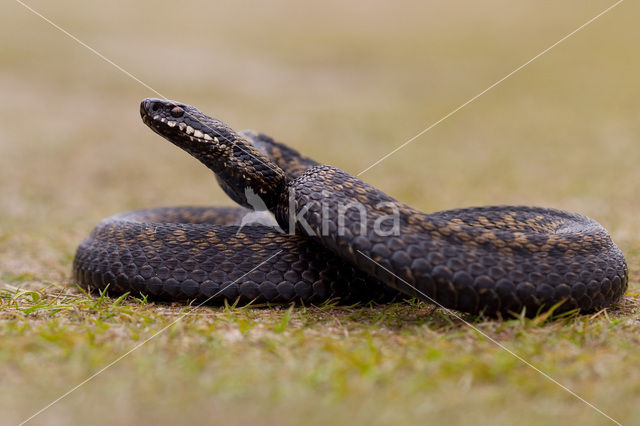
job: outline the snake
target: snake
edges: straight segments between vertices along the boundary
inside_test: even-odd
[[[171,100],[147,98],[140,103],[141,120],[153,131],[199,160],[213,172],[222,189],[240,207],[164,207],[121,213],[101,221],[77,249],[73,264],[74,279],[82,288],[118,294],[128,293],[173,302],[220,304],[268,304],[377,303],[413,299],[465,313],[492,316],[536,315],[542,312],[592,312],[619,302],[628,287],[629,274],[624,255],[601,224],[580,214],[550,208],[521,206],[485,206],[423,213],[390,196],[343,170],[319,163],[263,133],[237,130],[189,105]],[[244,223],[251,215],[266,218],[258,224]]]

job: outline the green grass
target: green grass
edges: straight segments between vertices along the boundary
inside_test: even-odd
[[[138,102],[150,92],[16,4],[8,1],[0,6],[0,88],[0,330],[0,423],[18,423],[148,339],[152,339],[34,419],[33,424],[97,423],[342,424],[452,423],[534,424],[547,423],[607,424],[607,419],[487,339],[494,339],[619,421],[630,425],[639,419],[640,363],[640,259],[639,134],[637,5],[627,1],[362,176],[367,182],[424,211],[487,204],[534,204],[581,212],[604,224],[627,257],[632,278],[629,291],[620,305],[591,315],[497,321],[464,316],[479,332],[452,314],[415,301],[382,306],[235,307],[205,308],[160,304],[129,296],[118,299],[82,293],[71,280],[70,268],[76,246],[101,218],[124,210],[164,205],[231,204],[203,166],[147,130],[138,117]],[[64,7],[37,0],[29,4],[167,96],[190,103],[238,128],[259,128],[320,161],[357,173],[613,3],[609,2],[403,2],[325,2],[315,5],[284,1],[252,6],[232,1],[210,4],[158,2],[121,6],[72,2]]]
[[[509,422],[515,411],[526,410],[530,423],[575,421],[598,424],[602,419],[584,405],[455,317],[421,303],[412,302],[373,307],[224,308],[216,309],[158,305],[132,298],[109,299],[99,295],[89,296],[67,286],[53,285],[34,291],[9,287],[1,292],[3,345],[0,354],[4,367],[3,388],[14,390],[2,399],[16,413],[55,397],[135,347],[131,354],[44,414],[42,418],[70,418],[79,423],[90,420],[183,422],[207,420],[209,416],[235,422],[293,423],[306,422],[418,422],[426,418],[463,422],[489,415],[492,407],[503,407],[490,415],[500,422]],[[619,307],[590,316],[572,316],[551,320],[521,318],[502,322],[468,318],[478,330],[495,339],[598,406],[622,419],[638,414],[633,400],[623,397],[639,392],[640,373],[627,367],[637,362],[638,303],[629,297]]]

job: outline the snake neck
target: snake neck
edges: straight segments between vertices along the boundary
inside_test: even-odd
[[[193,107],[173,101],[148,98],[142,101],[140,109],[143,122],[153,130],[197,159],[215,173],[219,180],[225,183],[225,191],[235,201],[241,205],[256,210],[274,210],[279,201],[280,194],[286,189],[288,179],[284,171],[259,151],[244,137],[222,122],[206,115]]]

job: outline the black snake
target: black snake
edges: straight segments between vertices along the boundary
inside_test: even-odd
[[[425,214],[415,210],[337,168],[321,165],[264,135],[248,131],[238,132],[192,107],[173,101],[146,98],[139,107],[144,124],[211,168],[225,192],[244,208],[180,207],[154,209],[123,213],[103,220],[79,246],[73,265],[75,279],[84,287],[146,295],[165,300],[228,302],[319,303],[334,298],[344,302],[373,301],[382,302],[405,296],[414,297],[460,311],[492,315],[521,313],[535,314],[545,309],[592,311],[613,304],[621,298],[628,285],[628,268],[621,252],[601,225],[585,216],[558,210],[534,207],[510,206],[468,208]],[[251,206],[268,210],[286,233],[270,226],[239,226]]]

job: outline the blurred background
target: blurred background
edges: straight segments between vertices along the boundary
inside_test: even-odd
[[[32,1],[30,5],[165,96],[191,104],[237,128],[251,128],[265,132],[318,160],[356,174],[606,8],[611,2],[445,2],[325,2],[317,4],[281,1],[258,4],[243,2],[144,2],[118,7],[105,3]],[[535,204],[577,211],[600,220],[628,250],[638,234],[640,133],[639,56],[633,54],[640,38],[634,19],[637,6],[625,2],[360,177],[393,196],[425,211],[484,204]],[[1,6],[0,94],[0,222],[2,226],[0,268],[15,274],[43,269],[52,280],[66,277],[75,246],[99,219],[127,209],[180,204],[231,204],[203,166],[147,129],[138,117],[139,100],[157,95],[78,44],[16,2],[8,1]]]
[[[393,1],[255,2],[239,1],[148,1],[128,3],[30,0],[28,4],[163,95],[193,105],[238,129],[249,128],[262,131],[318,160],[356,174],[611,5],[613,1]],[[560,208],[586,214],[605,225],[631,261],[633,287],[640,248],[640,198],[638,193],[640,148],[640,73],[638,3],[627,1],[612,10],[404,148],[359,177],[400,200],[425,211],[489,204],[527,204]],[[166,205],[231,205],[205,167],[146,128],[139,119],[138,104],[143,97],[158,96],[12,0],[0,4],[0,272],[5,283],[25,275],[30,286],[67,281],[75,248],[100,219],[125,210]]]

